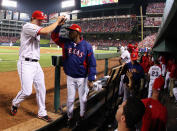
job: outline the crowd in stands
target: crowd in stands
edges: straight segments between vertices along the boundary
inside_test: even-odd
[[[157,33],[154,34],[146,37],[143,41],[139,42],[138,47],[140,48],[149,47],[147,48],[152,48],[154,44],[157,34]]]
[[[125,46],[129,44],[127,43],[136,43],[131,41],[125,40],[86,40],[92,45],[99,46],[112,47],[110,46],[115,47],[119,47],[121,45]]]
[[[146,20],[144,22],[144,26],[160,26],[162,21],[162,18],[160,17],[146,17]]]
[[[12,43],[10,42],[15,43],[16,43],[16,41],[20,38],[16,37],[12,37],[4,36],[0,36],[0,43]]]
[[[83,32],[131,32],[134,26],[134,24],[132,20],[133,19],[127,18],[123,18],[125,19],[111,19],[99,20],[87,21],[81,22],[81,26],[83,30]]]
[[[81,27],[83,32],[85,33],[98,32],[104,33],[109,32],[131,32],[136,23],[136,20],[132,18],[109,18],[105,19],[89,20],[83,20],[78,23]]]
[[[149,3],[146,9],[146,13],[149,14],[159,14],[157,13],[163,14],[164,9],[165,7],[165,3],[161,2],[157,2],[159,3]]]

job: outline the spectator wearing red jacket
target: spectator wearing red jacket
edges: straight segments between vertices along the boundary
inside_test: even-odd
[[[159,98],[161,91],[162,88],[164,84],[164,80],[162,76],[161,76],[157,78],[156,78],[154,82],[153,89],[152,97],[150,98],[142,99],[143,104],[144,103],[146,110],[142,120],[142,126],[141,131],[166,131],[167,115],[167,111],[166,107],[165,107],[160,103]]]
[[[135,47],[131,44],[128,44],[127,48],[130,53],[132,53],[134,48]]]
[[[142,60],[141,65],[143,68],[145,73],[148,73],[150,66],[149,61],[149,57],[146,51],[145,54],[142,56]]]
[[[142,66],[145,74],[145,77],[143,82],[143,86],[147,87],[148,85],[148,73],[150,66],[150,61],[149,63],[150,59],[147,52],[146,51],[142,57],[140,66],[141,65]]]
[[[138,44],[137,42],[134,46],[134,48],[133,52],[138,54]]]

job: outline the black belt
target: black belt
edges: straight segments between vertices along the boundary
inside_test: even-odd
[[[37,59],[25,58],[25,61],[35,62],[39,62],[38,61]]]

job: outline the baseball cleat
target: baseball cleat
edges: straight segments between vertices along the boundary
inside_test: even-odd
[[[45,116],[38,116],[38,118],[43,120],[47,122],[52,122],[53,121],[52,118],[51,118],[47,115]]]
[[[67,128],[72,128],[72,119],[67,119]]]
[[[76,126],[81,126],[82,125],[84,121],[84,117],[79,117],[79,118],[76,122]]]
[[[17,107],[16,106],[12,106],[11,109],[11,115],[14,116],[16,115],[17,111]]]

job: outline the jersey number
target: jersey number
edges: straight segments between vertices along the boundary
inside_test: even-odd
[[[154,76],[158,77],[158,72],[156,71],[152,71],[152,76]]]

